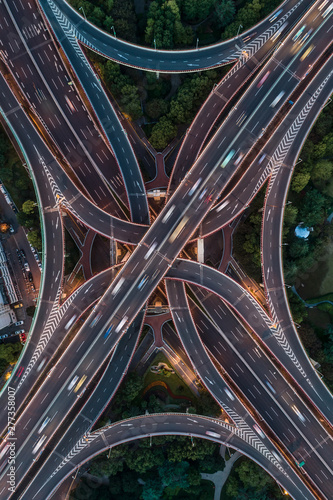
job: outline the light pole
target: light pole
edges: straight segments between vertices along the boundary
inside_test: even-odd
[[[196,48],[198,50],[199,37],[198,39],[197,37]]]
[[[239,25],[238,31],[237,34],[237,38],[239,35],[240,29],[244,27],[241,25]]]
[[[86,15],[83,7],[82,6],[78,8],[80,9],[78,10],[82,10],[85,20],[86,22],[87,20]]]
[[[154,37],[154,42],[155,52],[157,49],[156,44],[156,40]]]
[[[113,29],[114,36],[116,39],[116,32],[114,26],[111,26],[112,31]]]

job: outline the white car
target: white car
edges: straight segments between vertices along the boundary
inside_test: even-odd
[[[79,378],[80,377],[76,375],[72,380],[68,386],[67,389],[70,390],[72,389],[78,380]]]
[[[19,321],[15,323],[15,326],[18,326],[23,325],[24,321]]]
[[[43,435],[38,441],[32,451],[32,454],[36,454],[38,450],[39,450],[46,438],[46,435]]]
[[[264,433],[260,428],[258,425],[254,424],[253,426],[254,430],[258,433],[260,437],[264,438],[266,437]]]
[[[233,401],[235,400],[235,398],[231,392],[226,386],[224,389],[224,390],[227,396]]]
[[[298,417],[304,424],[305,421],[305,417],[303,415],[296,406],[297,405],[292,405],[291,407]]]
[[[42,424],[39,430],[38,429],[38,434],[40,434],[46,426],[50,420],[50,417],[47,417]]]

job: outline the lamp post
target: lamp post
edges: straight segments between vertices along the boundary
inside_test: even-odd
[[[244,27],[241,25],[239,25],[238,31],[237,34],[237,38],[239,35],[240,29]]]
[[[156,44],[156,40],[154,37],[154,45],[156,51],[157,49]]]
[[[198,39],[197,37],[196,46],[197,51],[198,49],[199,37]]]
[[[78,10],[82,10],[85,20],[86,22],[87,20],[86,15],[83,7],[82,6],[78,8],[80,9]]]
[[[116,37],[116,32],[114,26],[112,25],[110,29],[112,29],[114,34],[115,39]]]

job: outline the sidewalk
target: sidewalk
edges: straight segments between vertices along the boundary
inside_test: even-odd
[[[225,468],[221,471],[211,474],[205,473],[201,473],[202,478],[213,482],[215,486],[214,500],[220,500],[221,496],[221,492],[223,487],[227,480],[233,466],[237,459],[241,456],[240,452],[236,451],[231,457],[228,461],[225,461]],[[225,455],[226,447],[223,445],[221,445],[220,454],[225,459]]]

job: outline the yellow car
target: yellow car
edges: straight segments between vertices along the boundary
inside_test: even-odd
[[[74,390],[75,394],[78,391],[86,379],[88,377],[85,375],[83,375],[77,384]]]

